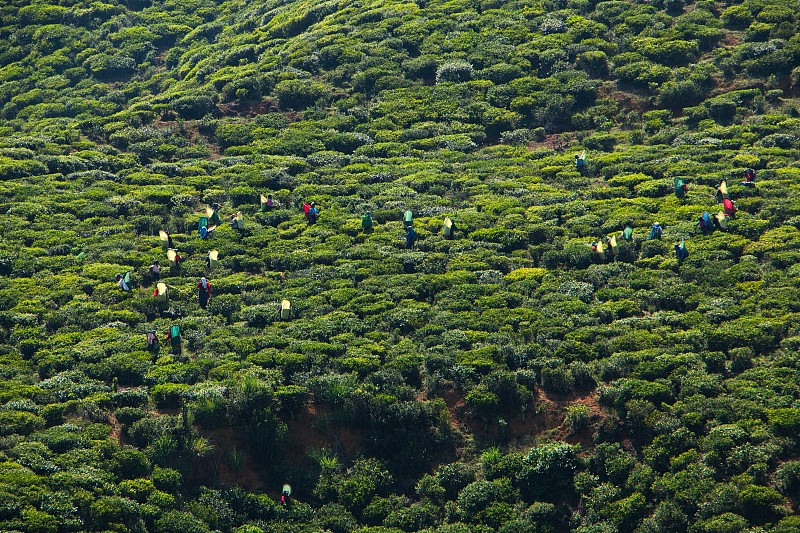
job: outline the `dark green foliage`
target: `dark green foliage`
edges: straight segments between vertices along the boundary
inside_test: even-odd
[[[165,533],[177,531],[182,531],[188,533],[205,533],[210,529],[200,520],[191,514],[186,512],[171,510],[165,513],[156,520],[154,531],[161,533]]]
[[[286,80],[278,83],[275,88],[275,93],[279,103],[283,109],[303,109],[317,104],[327,93],[326,87],[320,83],[307,80]]]
[[[786,0],[546,2],[235,2],[229,1],[42,2],[0,5],[0,531],[424,532],[428,533],[795,531],[798,494],[798,257],[799,40],[797,6]],[[721,210],[711,194],[723,178],[739,209],[723,231],[699,232],[696,217]],[[209,239],[199,239],[196,221],[216,202],[222,221]],[[166,230],[185,261],[169,269],[158,231]],[[147,269],[157,259],[170,297],[159,302]],[[202,275],[212,282],[212,300],[200,310],[195,286]],[[401,214],[412,210],[417,241],[407,249]],[[182,349],[171,349],[164,337],[172,324],[182,329]],[[303,216],[303,201],[314,201],[321,211],[314,225]],[[288,505],[274,498],[285,480],[295,488]],[[146,350],[145,331],[158,333],[161,349]],[[756,169],[756,186],[740,185],[746,168]],[[661,240],[646,239],[655,221],[665,227]],[[114,284],[127,271],[133,279],[129,293]],[[673,246],[683,240],[690,256],[676,261]],[[689,185],[680,199],[672,193],[674,177]],[[226,223],[239,210],[245,219],[241,230]],[[210,249],[220,252],[217,265],[204,262]],[[369,210],[374,226],[364,230],[360,217]],[[292,302],[288,317],[278,313],[282,299]],[[575,154],[587,149],[585,166],[576,165]],[[445,217],[456,229],[445,238]]]
[[[555,443],[533,448],[523,461],[522,467],[516,474],[517,481],[521,491],[522,498],[528,501],[551,499],[569,493],[572,488],[572,477],[578,466],[578,459],[572,446],[560,443]],[[543,480],[547,480],[546,485]]]
[[[171,106],[181,118],[190,119],[199,119],[212,112],[214,108],[214,96],[207,94],[202,94],[198,95],[189,95],[177,98],[171,101]]]

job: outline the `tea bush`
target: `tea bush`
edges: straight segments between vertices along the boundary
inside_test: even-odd
[[[795,509],[796,252],[799,209],[794,203],[798,146],[796,10],[787,2],[581,2],[460,5],[437,2],[337,5],[201,2],[171,6],[137,0],[116,4],[43,2],[0,9],[0,213],[4,238],[0,258],[0,531],[317,531],[786,531],[793,530]],[[739,210],[724,227],[701,233],[696,218],[723,210],[711,195],[722,178]],[[198,219],[216,202],[221,220],[208,240],[198,237]],[[169,269],[158,231],[168,231],[183,264]],[[159,259],[168,300],[159,301],[147,268]],[[210,279],[213,295],[205,309],[196,304],[198,277]],[[417,240],[407,249],[402,213],[412,211]],[[283,480],[294,486],[290,505],[274,502]],[[301,204],[314,200],[321,211],[315,224],[305,219]],[[173,323],[182,329],[180,350],[165,337]],[[155,328],[161,346],[148,352],[144,333]],[[123,291],[114,276],[131,271],[131,291]],[[756,169],[755,186],[741,184],[746,168]],[[672,180],[685,180],[687,193],[676,198]],[[654,222],[663,225],[662,239],[647,239]],[[679,262],[674,247],[683,240],[690,255]],[[241,230],[227,224],[238,210],[244,215]],[[219,264],[205,263],[209,250],[219,251]],[[371,211],[372,228],[361,227],[364,212]]]

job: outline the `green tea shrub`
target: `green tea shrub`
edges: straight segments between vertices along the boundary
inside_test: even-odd
[[[767,412],[769,423],[773,431],[780,435],[794,436],[800,426],[800,410],[792,408],[781,408],[777,409],[772,409]]]
[[[209,529],[207,525],[192,514],[187,512],[174,510],[170,510],[159,517],[156,521],[154,531],[161,533],[167,533],[177,531],[181,531],[187,533],[208,533]]]
[[[583,140],[583,143],[588,149],[609,152],[613,150],[618,141],[615,135],[609,134],[593,134]]]
[[[251,127],[245,124],[231,123],[219,123],[214,132],[215,138],[221,147],[226,148],[233,146],[238,146],[250,144],[253,139]]]
[[[674,110],[678,110],[696,104],[700,102],[704,93],[699,85],[694,80],[683,80],[681,81],[669,81],[663,84],[660,88],[656,99],[657,105]]]
[[[209,94],[197,94],[178,97],[174,98],[170,103],[173,110],[182,118],[192,120],[198,120],[215,110],[215,100],[213,95]]]
[[[521,498],[525,501],[539,501],[557,498],[561,495],[567,495],[573,488],[573,477],[580,465],[579,459],[573,446],[563,443],[551,443],[532,448],[524,459],[521,469],[515,474],[515,482],[519,486]],[[544,487],[548,487],[545,491]]]
[[[23,411],[3,410],[0,413],[0,435],[10,435],[14,434],[27,435],[45,426],[45,420],[41,417],[33,413]]]
[[[169,468],[154,466],[152,471],[151,478],[156,487],[160,490],[167,492],[173,492],[179,488],[182,478],[181,474],[176,470]]]
[[[149,461],[144,453],[131,447],[127,447],[121,449],[115,453],[112,459],[111,471],[121,479],[132,479],[145,476],[149,473],[151,466]]]
[[[127,426],[128,426],[141,419],[147,417],[147,411],[137,407],[122,407],[114,411],[114,415],[119,422]]]
[[[748,6],[744,4],[728,6],[722,13],[721,19],[725,26],[734,29],[745,29],[753,20],[753,15]]]
[[[112,523],[119,524],[133,524],[139,516],[139,510],[138,505],[135,501],[117,496],[102,496],[91,503],[89,511],[90,516],[92,520],[99,528]]]
[[[458,494],[456,502],[464,519],[470,521],[475,521],[479,518],[479,514],[496,502],[512,503],[516,501],[517,495],[509,479],[503,478],[493,481],[476,481],[463,488]]]
[[[782,464],[775,470],[774,479],[778,487],[784,495],[788,495],[795,494],[800,487],[800,462],[792,460]]]
[[[301,79],[294,80],[285,80],[278,82],[274,89],[278,102],[282,109],[304,109],[318,104],[330,92],[328,87],[322,83]]]
[[[189,386],[181,383],[161,383],[150,388],[150,393],[156,405],[162,408],[175,408],[180,406],[184,397],[184,393],[188,390]]]
[[[436,71],[436,83],[451,82],[457,83],[469,81],[472,77],[474,73],[474,69],[472,64],[465,60],[455,60],[446,62],[439,66]]]
[[[234,100],[249,101],[259,101],[262,97],[262,87],[259,79],[253,76],[244,76],[225,84],[220,91],[221,95],[222,101],[226,102],[230,102]],[[271,87],[264,87],[268,93]]]

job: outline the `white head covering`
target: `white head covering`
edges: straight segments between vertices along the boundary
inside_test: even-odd
[[[201,285],[204,290],[207,290],[208,288],[208,282],[206,278],[205,277],[201,277],[200,280]]]

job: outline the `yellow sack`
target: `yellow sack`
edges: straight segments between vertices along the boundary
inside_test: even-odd
[[[722,229],[726,229],[727,227],[727,218],[722,210],[715,215],[717,221]]]
[[[157,300],[163,302],[167,301],[168,295],[168,289],[165,283],[159,282],[157,285]]]

